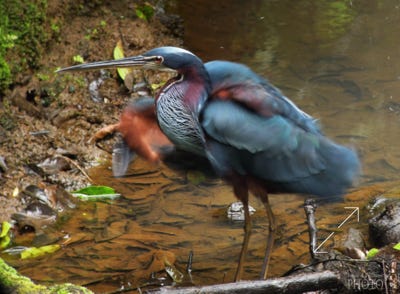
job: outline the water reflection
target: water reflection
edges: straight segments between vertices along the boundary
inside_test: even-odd
[[[397,130],[399,125],[400,91],[400,53],[398,40],[400,15],[399,1],[250,1],[245,4],[241,1],[223,1],[220,6],[211,1],[175,1],[172,9],[184,17],[186,30],[185,45],[206,60],[217,59],[230,59],[248,64],[257,72],[267,77],[305,110],[320,120],[326,133],[343,143],[353,145],[363,157],[364,182],[370,182],[397,179],[400,166],[399,148],[400,134]]]

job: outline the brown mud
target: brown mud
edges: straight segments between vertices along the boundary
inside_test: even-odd
[[[88,89],[89,84],[100,77],[101,73],[97,72],[58,75],[53,72],[58,68],[73,65],[73,56],[80,56],[87,62],[114,58],[112,52],[117,43],[121,39],[126,56],[137,54],[151,48],[163,45],[181,45],[180,39],[177,35],[181,24],[175,16],[170,17],[164,14],[156,15],[149,22],[138,18],[135,13],[136,4],[129,1],[120,1],[110,4],[95,4],[85,7],[78,1],[49,1],[47,15],[61,23],[59,37],[51,42],[40,60],[40,68],[35,72],[22,72],[18,76],[12,90],[8,91],[2,99],[0,111],[0,154],[2,163],[0,170],[0,221],[10,220],[10,216],[25,206],[16,195],[28,185],[36,185],[42,187],[50,185],[58,185],[69,191],[86,186],[91,183],[82,171],[102,163],[109,158],[110,154],[87,142],[92,135],[102,127],[116,122],[128,100],[134,98],[138,94],[130,93],[118,77],[116,71],[111,71],[106,74],[98,88],[98,102],[91,99]],[[151,73],[146,76],[138,73],[134,82],[152,81],[157,82],[158,77],[153,77]],[[50,162],[56,165],[49,171],[39,167],[44,164]],[[65,158],[68,162],[60,166],[56,164],[57,158]]]

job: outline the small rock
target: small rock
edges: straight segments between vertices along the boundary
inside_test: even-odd
[[[231,204],[228,208],[227,213],[227,217],[233,221],[244,221],[245,217],[243,203],[239,201],[240,202],[235,202]],[[256,210],[253,207],[249,206],[249,209],[250,215],[254,214]]]
[[[29,185],[24,190],[19,193],[21,199],[25,204],[25,209],[15,213],[11,216],[17,223],[20,230],[26,231],[28,227],[34,230],[32,231],[39,232],[44,227],[49,225],[55,222],[59,213],[63,212],[69,209],[72,209],[76,207],[77,200],[72,197],[67,191],[55,185],[50,185],[43,188],[33,185]]]
[[[340,252],[341,252],[345,255],[350,257],[354,259],[365,259],[366,255],[365,242],[362,234],[361,231],[354,228],[349,228],[349,229],[344,240],[337,246]]]
[[[70,120],[75,118],[81,115],[80,111],[74,107],[67,107],[56,114],[52,121],[55,126],[60,127],[65,123]]]
[[[52,158],[47,158],[42,162],[37,165],[41,168],[42,168],[45,173],[49,174],[53,174],[59,171],[64,171],[69,170],[71,169],[70,164],[64,157],[57,156]]]
[[[384,211],[370,219],[369,224],[369,228],[371,239],[375,242],[377,246],[383,246],[387,245],[391,243],[396,243],[400,242],[400,200],[387,205]]]

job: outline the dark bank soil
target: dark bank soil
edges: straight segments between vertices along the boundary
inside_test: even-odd
[[[58,26],[50,29],[59,31],[43,51],[37,71],[19,72],[11,89],[1,98],[0,121],[0,221],[10,220],[12,214],[25,208],[27,204],[21,192],[28,186],[33,185],[43,189],[55,190],[53,185],[69,191],[92,184],[85,174],[87,169],[108,159],[110,148],[105,151],[88,142],[91,136],[102,127],[116,122],[122,109],[130,99],[134,99],[138,95],[127,88],[114,70],[103,73],[95,72],[57,75],[53,72],[58,68],[74,64],[73,57],[80,56],[87,62],[113,58],[113,50],[118,41],[122,42],[126,56],[138,54],[154,47],[165,45],[181,46],[182,25],[178,17],[164,14],[162,7],[155,7],[155,15],[148,21],[138,18],[135,13],[136,1],[116,1],[105,4],[98,0],[91,4],[78,1],[64,1],[58,0],[48,2],[47,17]],[[137,72],[134,76],[133,84],[144,83],[144,88],[151,83],[161,82],[161,78],[150,73]],[[98,92],[94,100],[89,93],[89,84],[101,78],[101,83],[94,89]],[[21,55],[12,58],[23,58]],[[52,197],[58,197],[57,192]]]

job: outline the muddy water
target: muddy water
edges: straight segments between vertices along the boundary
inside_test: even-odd
[[[205,61],[215,59],[228,59],[248,64],[257,72],[267,77],[302,108],[320,120],[324,130],[329,136],[342,143],[354,146],[362,158],[364,173],[359,185],[397,180],[400,167],[400,133],[398,129],[400,121],[400,48],[399,41],[400,3],[395,1],[249,1],[174,1],[169,8],[185,19],[185,46],[200,55]],[[55,235],[59,238],[65,237],[66,244],[62,250],[50,256],[33,261],[18,262],[23,273],[39,281],[57,282],[68,281],[88,285],[97,292],[111,291],[121,286],[144,285],[151,272],[161,270],[166,260],[184,270],[190,250],[194,252],[192,282],[197,285],[232,281],[242,238],[242,224],[230,222],[225,216],[226,207],[235,200],[229,188],[219,181],[187,169],[173,170],[165,166],[155,167],[139,160],[131,166],[128,177],[118,179],[112,178],[109,166],[103,166],[93,170],[91,174],[99,184],[106,184],[117,189],[124,197],[112,202],[83,203],[71,218],[65,220]],[[304,198],[294,195],[280,195],[270,197],[278,225],[276,246],[272,257],[271,276],[281,275],[293,265],[308,260],[308,239],[302,206]],[[253,234],[246,263],[245,280],[258,278],[268,229],[266,218],[260,203],[253,199],[250,204],[258,210],[253,217]],[[322,206],[317,210],[318,225],[323,228],[321,240],[349,214],[343,207],[364,205],[373,194],[361,194],[343,203]],[[366,214],[361,213],[361,227],[365,227]],[[351,219],[347,228],[359,226]],[[184,276],[184,283],[190,283],[190,277]],[[335,238],[340,240],[340,231]]]
[[[398,1],[295,1],[252,1],[244,6],[243,1],[223,1],[218,7],[211,1],[192,1],[188,4],[178,0],[173,9],[185,18],[185,45],[206,60],[217,59],[229,59],[248,64],[256,71],[282,89],[284,93],[310,114],[319,119],[326,133],[341,142],[352,145],[359,150],[363,160],[364,182],[397,179],[400,166],[400,133],[398,129],[400,121],[400,50],[399,34],[400,10]]]

